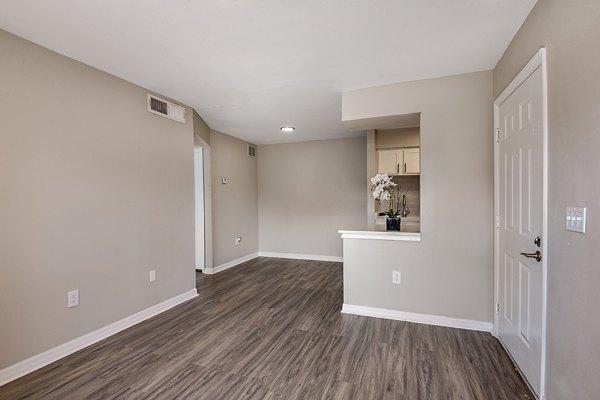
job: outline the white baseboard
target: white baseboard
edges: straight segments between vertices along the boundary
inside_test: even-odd
[[[240,264],[251,260],[258,257],[260,255],[257,253],[254,253],[247,255],[220,265],[214,267],[208,268],[210,267],[205,267],[203,273],[208,274],[215,274],[236,266]]]
[[[205,267],[203,271],[204,274],[215,274],[236,266],[243,263],[259,257],[278,258],[294,259],[309,260],[322,261],[343,262],[343,257],[319,255],[298,254],[286,253],[262,252],[257,252],[228,262],[215,267]]]
[[[343,304],[341,313],[396,320],[405,321],[424,324],[464,329],[489,332],[492,330],[492,322],[479,321],[424,314],[369,307]]]
[[[0,386],[23,376],[84,348],[119,332],[167,310],[186,301],[198,296],[197,290],[193,289],[189,291],[143,310],[113,323],[44,352],[31,357],[18,363],[0,370]]]
[[[264,257],[277,258],[296,259],[307,260],[324,261],[339,262],[343,262],[343,257],[320,255],[301,254],[287,253],[263,252],[259,252],[257,256]]]

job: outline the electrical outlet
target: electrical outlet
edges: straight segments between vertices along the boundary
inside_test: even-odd
[[[74,289],[76,290],[72,290],[67,293],[68,300],[67,305],[68,309],[79,305],[79,289]]]
[[[149,274],[149,278],[150,282],[154,282],[156,279],[156,271],[154,270],[150,270]]]
[[[392,283],[395,284],[401,284],[401,272],[399,271],[393,271],[392,276]]]
[[[237,236],[235,240],[235,244],[236,246],[240,245],[241,241],[242,241],[242,237],[241,236]]]

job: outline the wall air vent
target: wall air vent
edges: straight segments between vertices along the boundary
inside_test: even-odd
[[[248,144],[247,147],[248,148],[247,155],[250,157],[256,157],[256,146]]]
[[[147,95],[148,101],[148,111],[152,113],[166,117],[185,124],[185,108],[173,103],[153,95],[149,94]]]
[[[168,115],[168,105],[167,103],[157,99],[157,98],[150,97],[150,109],[159,113],[166,115]]]

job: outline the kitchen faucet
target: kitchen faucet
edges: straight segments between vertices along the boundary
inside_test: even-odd
[[[401,215],[403,219],[404,218],[408,216],[410,212],[410,210],[407,206],[406,201],[406,195],[403,195],[402,200],[402,211]]]

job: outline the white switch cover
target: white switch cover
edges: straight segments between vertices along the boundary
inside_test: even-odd
[[[392,278],[392,283],[397,284],[401,284],[401,272],[399,271],[393,271]]]
[[[566,216],[566,230],[582,233],[586,234],[586,220],[587,208],[575,207],[567,207]]]
[[[237,236],[235,240],[235,244],[236,246],[240,245],[241,241],[242,241],[242,237],[241,236]]]
[[[70,308],[74,307],[79,305],[79,291],[80,290],[76,289],[68,292],[68,302],[67,307]]]
[[[156,279],[156,272],[155,270],[151,270],[149,273],[149,276],[150,282],[154,282]]]
[[[226,177],[222,177],[222,184],[227,184],[228,182],[228,178]]]

